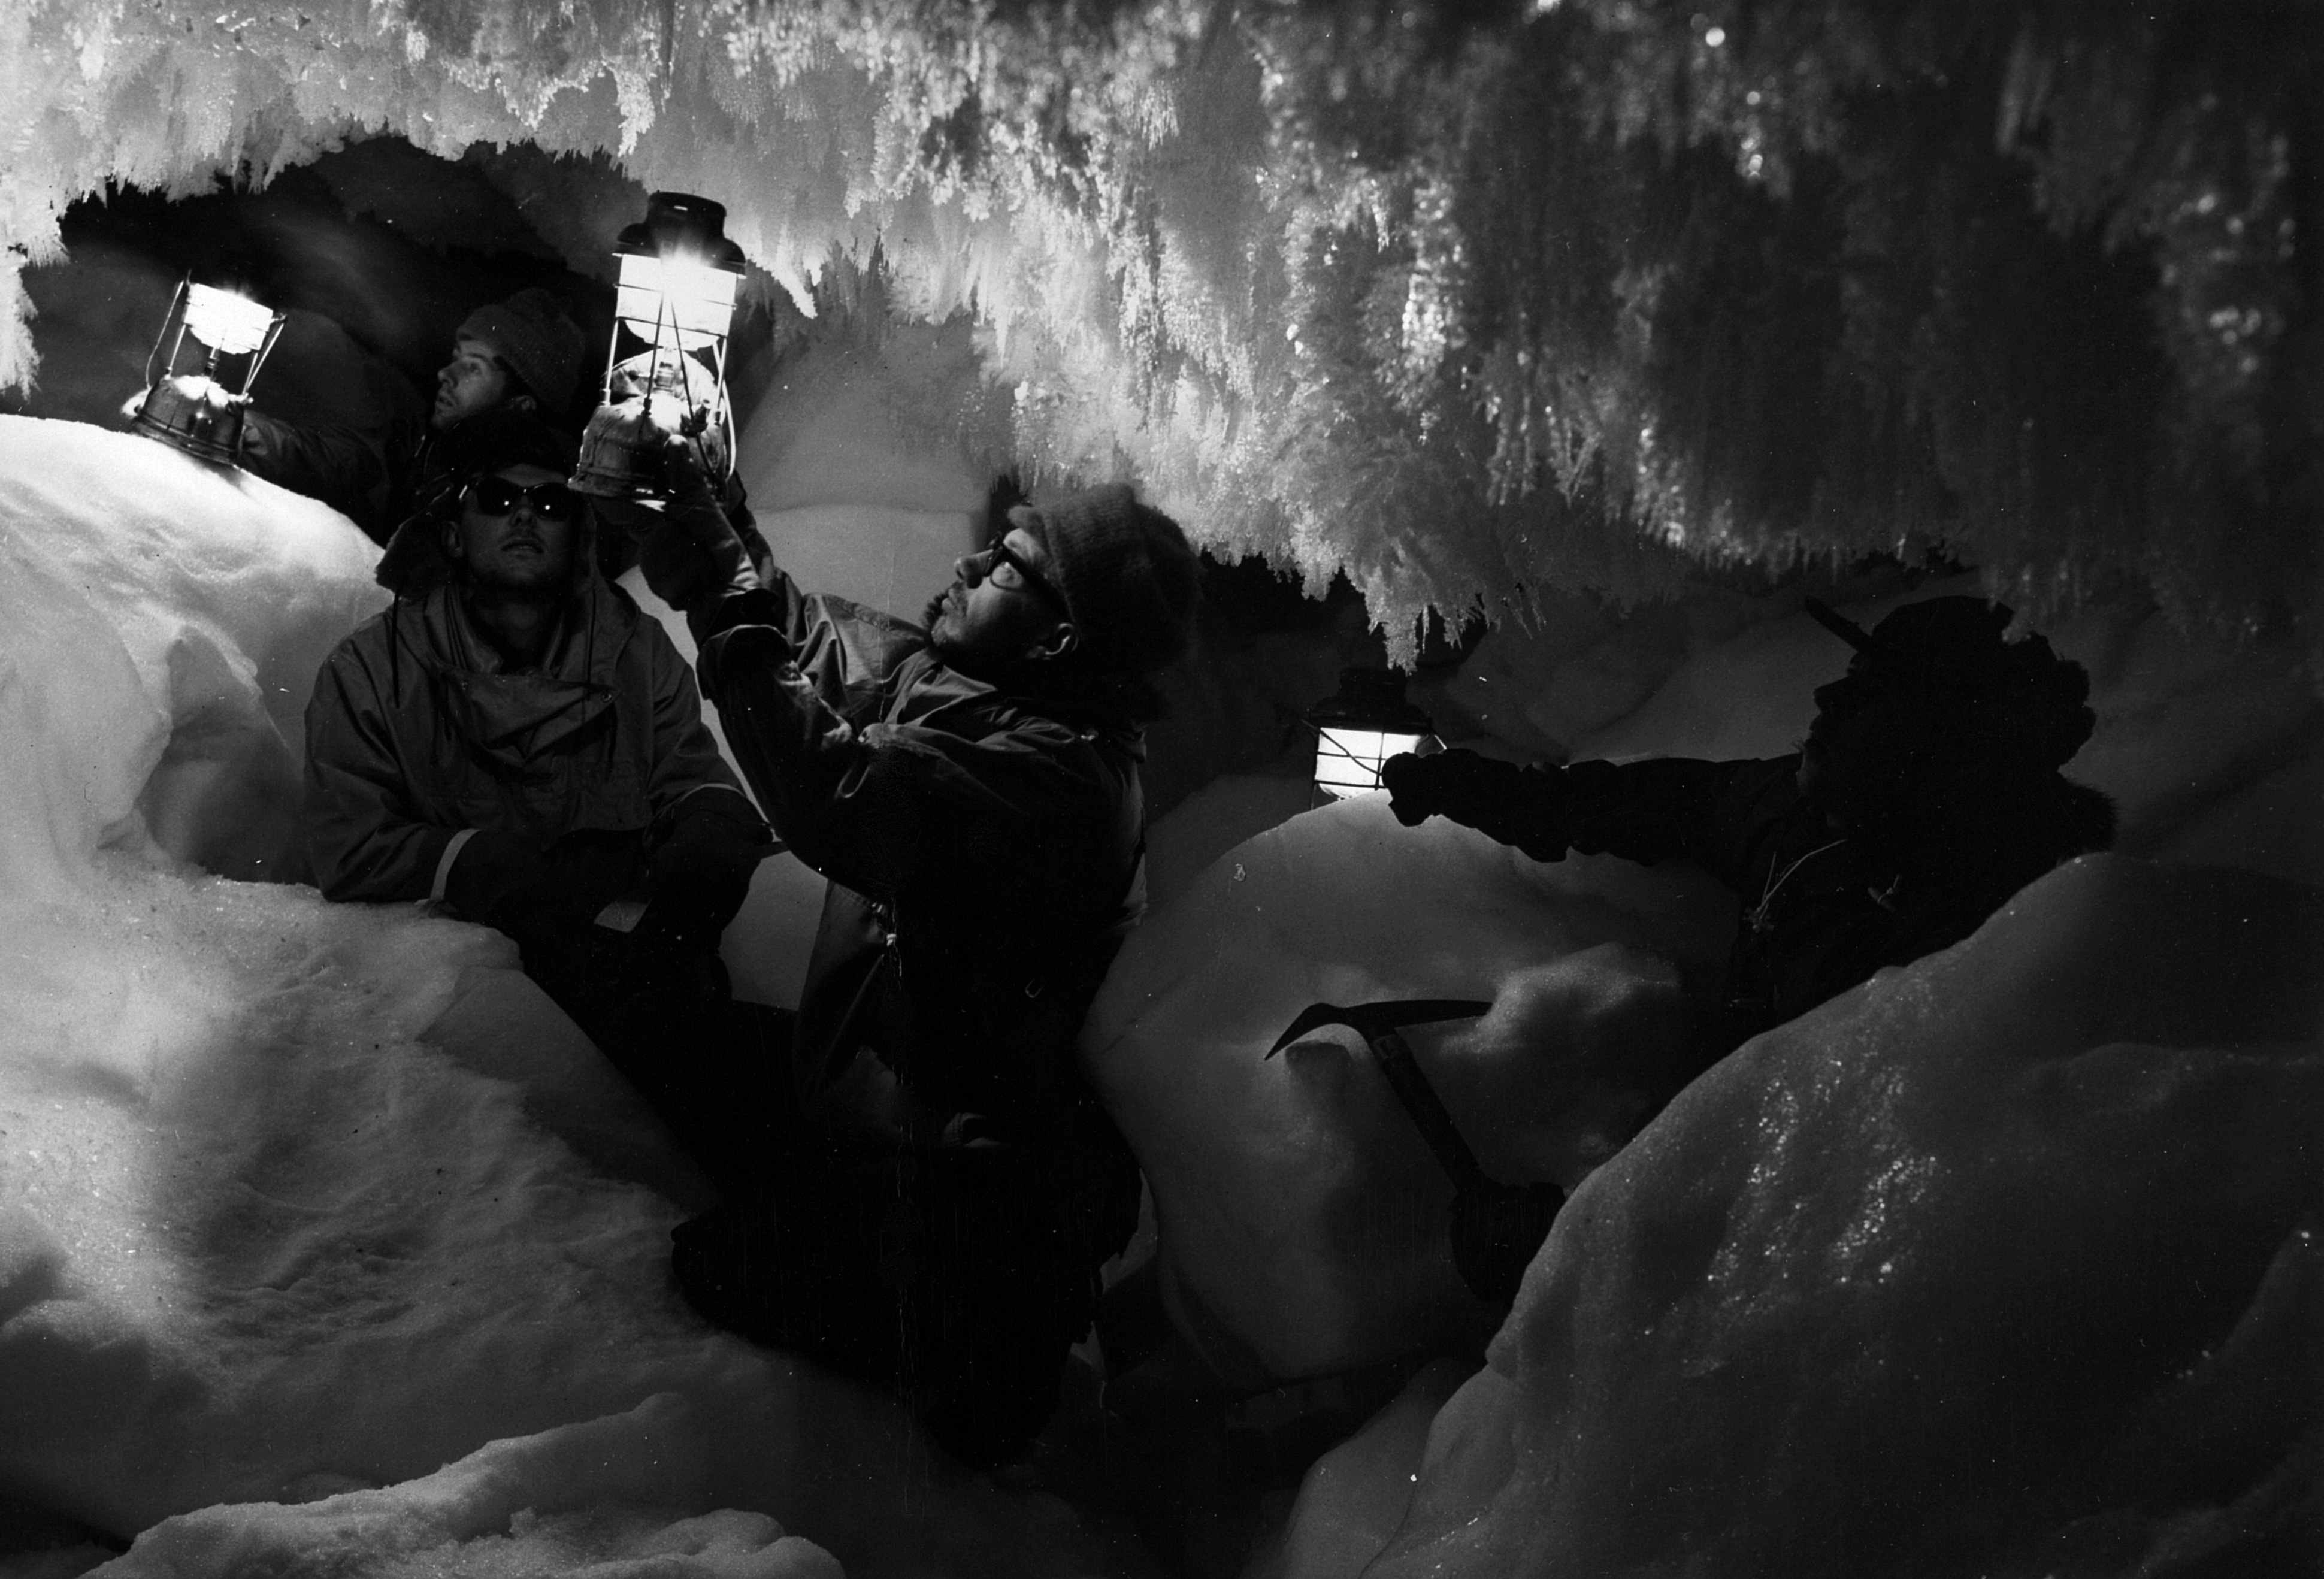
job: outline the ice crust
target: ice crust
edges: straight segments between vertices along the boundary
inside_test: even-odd
[[[174,829],[285,825],[285,808],[248,787],[297,781],[298,724],[320,654],[377,603],[372,546],[321,506],[137,438],[71,423],[0,420],[0,1495],[125,1538],[184,1513],[118,1564],[123,1572],[829,1574],[835,1565],[788,1531],[840,1555],[855,1574],[1118,1571],[1062,1503],[1003,1494],[944,1464],[889,1400],[708,1330],[669,1284],[667,1232],[704,1187],[593,1049],[514,969],[513,947],[496,934],[400,906],[330,906],[310,888],[208,875]],[[155,817],[154,784],[177,775],[185,819]]]

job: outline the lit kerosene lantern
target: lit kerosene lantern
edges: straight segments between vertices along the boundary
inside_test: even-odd
[[[1381,790],[1380,768],[1388,758],[1409,752],[1440,749],[1430,716],[1406,698],[1404,676],[1388,669],[1351,668],[1342,670],[1340,690],[1309,710],[1305,720],[1317,734],[1314,782],[1320,793],[1337,799],[1351,798]]]
[[[660,452],[669,435],[695,439],[715,485],[731,472],[735,449],[726,384],[728,340],[736,295],[746,265],[740,247],[724,235],[724,206],[688,193],[652,193],[646,219],[623,230],[614,249],[619,269],[615,329],[608,354],[602,402],[585,430],[572,486],[604,498],[644,499],[664,494]]]
[[[251,402],[250,389],[281,331],[284,319],[263,305],[228,291],[188,282],[181,282],[147,364],[147,392],[132,419],[132,429],[208,462],[233,463],[239,455],[244,412]],[[180,358],[189,337],[203,355],[198,371],[180,371]],[[222,361],[244,359],[239,382],[231,386],[219,375]]]

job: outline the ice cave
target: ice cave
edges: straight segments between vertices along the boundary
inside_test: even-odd
[[[1575,1579],[2314,1579],[2324,1554],[2324,7],[2265,0],[305,0],[291,5],[0,0],[0,1579],[263,1574]],[[742,274],[719,336],[732,461],[772,559],[802,586],[914,621],[1019,494],[1130,482],[1202,551],[1191,651],[1163,671],[1143,755],[1145,905],[1081,1023],[1072,1057],[1144,1176],[1139,1221],[1050,1416],[1025,1453],[971,1469],[887,1390],[706,1322],[672,1281],[670,1233],[722,1190],[497,931],[429,902],[327,901],[302,825],[309,700],[327,654],[389,605],[379,543],[346,512],[132,423],[184,287],[232,291],[268,309],[248,418],[369,431],[420,419],[479,305],[545,290],[587,334],[567,425],[604,400],[622,247],[659,191],[720,204]],[[1785,758],[1852,659],[1836,634],[1947,597],[1989,599],[2086,676],[2092,727],[2061,771],[2112,803],[2112,847],[2055,863],[1933,950],[1881,968],[1645,1094],[1713,1008],[1783,874],[1741,897],[1695,860],[1529,856],[1509,837],[1318,788],[1319,724],[1345,671],[1402,694],[1442,746],[1534,769]],[[761,860],[717,948],[738,1001],[797,1008],[828,879],[789,849]],[[1491,1179],[1564,1193],[1508,1298],[1480,1294],[1447,1232],[1471,1189],[1403,1094],[1415,1068]],[[1281,1040],[1310,1004],[1462,1001],[1466,1018]],[[632,567],[619,586],[687,660],[711,645]]]

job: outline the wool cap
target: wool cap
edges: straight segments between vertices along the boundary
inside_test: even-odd
[[[477,308],[460,326],[459,336],[472,337],[488,346],[508,365],[549,418],[562,417],[573,402],[585,347],[585,333],[548,290],[539,286],[523,289],[503,301]]]
[[[1138,501],[1131,487],[1115,484],[1031,504],[1047,559],[1046,573],[1065,599],[1089,661],[1102,669],[1139,676],[1162,668],[1186,651],[1197,591],[1197,558],[1172,518]]]

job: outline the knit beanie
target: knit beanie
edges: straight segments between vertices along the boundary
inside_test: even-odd
[[[1144,675],[1167,665],[1186,651],[1197,588],[1197,559],[1173,519],[1137,501],[1131,487],[1114,484],[1032,505],[1047,558],[1046,573],[1065,599],[1089,661],[1100,668],[1128,675]]]
[[[459,336],[472,337],[489,346],[509,366],[549,418],[561,417],[572,404],[584,352],[585,333],[547,289],[537,286],[520,291],[504,301],[477,308],[460,326]]]

